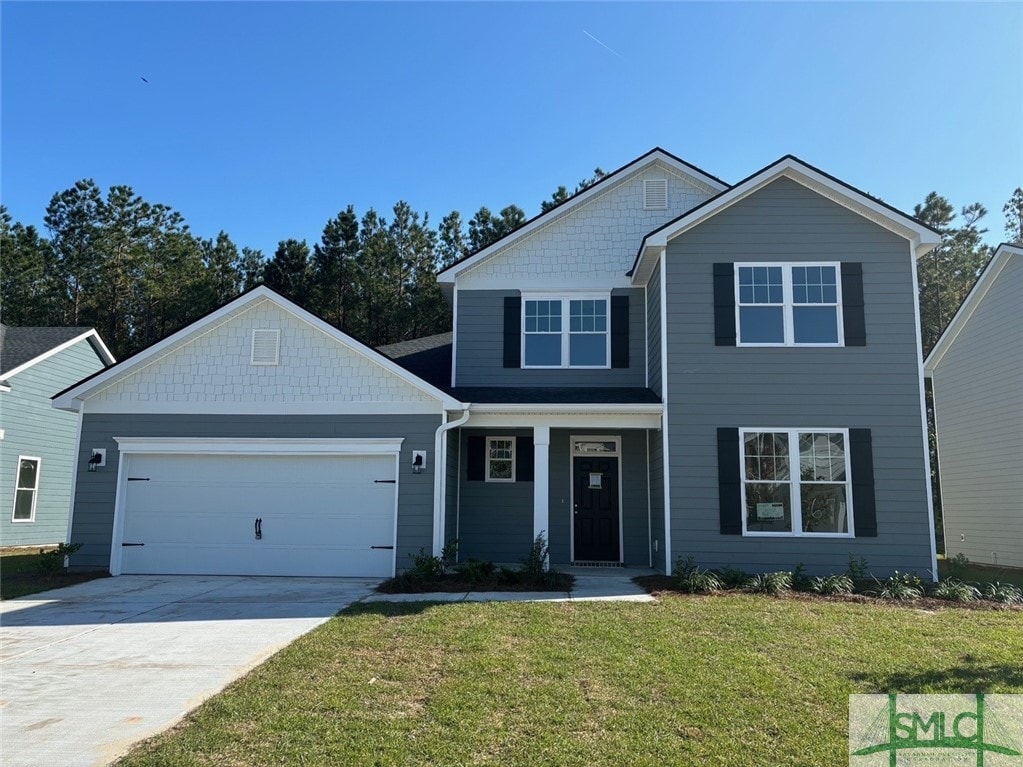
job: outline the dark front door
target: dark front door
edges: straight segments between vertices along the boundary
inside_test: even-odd
[[[576,457],[573,462],[574,500],[574,560],[579,561],[620,561],[620,541],[618,495],[618,458],[598,457]]]

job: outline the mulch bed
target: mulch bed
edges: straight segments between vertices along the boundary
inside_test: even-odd
[[[982,599],[969,602],[955,602],[928,597],[923,597],[910,600],[884,600],[863,594],[841,595],[821,595],[805,592],[789,591],[774,598],[813,602],[837,602],[897,606],[929,611],[944,609],[993,610],[1023,612],[1023,605],[1009,605]],[[679,596],[693,596],[710,597],[722,595],[745,593],[738,589],[696,595],[677,590],[675,578],[665,575],[636,576],[633,581],[653,596],[668,594]]]
[[[517,579],[513,580],[497,577],[481,582],[472,583],[458,573],[444,574],[439,579],[407,582],[399,578],[387,580],[377,587],[377,592],[390,594],[443,592],[448,593],[477,592],[523,592],[538,591],[565,592],[570,591],[574,583],[574,576],[558,572],[554,585],[550,585]]]

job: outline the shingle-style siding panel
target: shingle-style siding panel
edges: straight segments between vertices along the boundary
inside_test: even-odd
[[[612,296],[629,296],[629,367],[604,369],[535,369],[505,368],[503,351],[504,335],[504,297],[520,295],[518,290],[458,290],[458,315],[456,376],[458,386],[532,386],[641,387],[645,385],[646,326],[643,289],[626,288],[612,290]]]
[[[1010,256],[988,291],[935,368],[933,376],[946,554],[950,557],[960,553],[977,562],[1023,567],[1023,450],[1020,446],[1023,432],[1023,314],[1020,307],[1023,296],[1023,257]]]
[[[661,346],[661,304],[660,287],[661,283],[659,265],[655,266],[646,288],[647,316],[646,320],[647,336],[648,387],[657,393],[661,392],[662,379]]]
[[[436,401],[431,396],[302,320],[268,298],[239,309],[214,328],[201,328],[170,350],[141,369],[120,379],[88,398],[88,402],[235,403],[397,402],[426,403]],[[280,329],[279,365],[254,365],[250,364],[253,329]]]
[[[630,269],[639,243],[646,234],[708,199],[714,191],[680,176],[666,166],[658,163],[608,184],[607,189],[581,206],[567,211],[530,235],[517,240],[459,276],[459,312],[463,311],[461,289],[486,289],[505,288],[511,283],[520,288],[545,289],[557,287],[627,284],[625,274]],[[643,179],[668,179],[668,210],[643,210]]]
[[[533,503],[534,483],[524,481],[504,482],[468,481],[468,441],[470,436],[496,436],[532,437],[532,429],[508,429],[496,427],[487,429],[461,429],[461,449],[463,458],[460,468],[460,491],[458,522],[459,560],[464,562],[474,558],[503,563],[519,563],[528,554],[533,538]]]
[[[779,179],[670,242],[667,251],[668,404],[673,556],[694,555],[703,566],[735,566],[753,570],[791,569],[799,561],[815,572],[844,570],[850,555],[866,557],[873,571],[880,574],[896,569],[926,572],[932,567],[918,373],[918,357],[910,247],[905,240],[788,179]],[[835,539],[745,537],[720,534],[716,458],[716,430],[720,427],[858,427],[872,429],[878,522],[877,538]],[[739,261],[856,261],[862,263],[866,307],[867,343],[863,348],[749,348],[714,346],[712,264]]]
[[[409,566],[409,556],[421,548],[432,549],[434,471],[428,470],[418,475],[411,472],[412,450],[426,450],[432,457],[435,432],[440,423],[440,416],[420,415],[383,416],[379,415],[277,415],[255,416],[164,414],[91,414],[86,411],[82,426],[81,447],[77,462],[79,468],[71,542],[84,544],[70,563],[77,569],[108,569],[117,475],[120,456],[113,437],[268,438],[404,438],[399,462],[398,493],[397,568],[401,570]],[[107,466],[92,474],[82,469],[93,448],[107,448]]]
[[[6,432],[0,443],[0,545],[9,546],[59,543],[66,540],[74,452],[78,415],[53,409],[50,397],[105,366],[88,341],[82,341],[18,374],[11,379],[11,392],[0,393],[0,427]],[[18,455],[35,456],[41,459],[35,521],[31,523],[12,523]]]

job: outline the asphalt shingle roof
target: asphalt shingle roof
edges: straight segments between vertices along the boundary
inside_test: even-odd
[[[14,327],[0,324],[0,372],[7,372],[92,329],[88,327]]]

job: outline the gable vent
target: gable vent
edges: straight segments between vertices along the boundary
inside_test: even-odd
[[[644,209],[651,210],[662,210],[667,209],[667,179],[646,179],[644,182]]]
[[[280,329],[254,329],[252,333],[251,357],[250,361],[252,365],[279,365]]]

